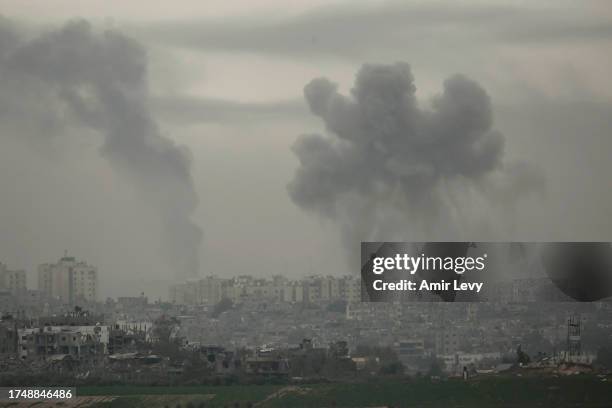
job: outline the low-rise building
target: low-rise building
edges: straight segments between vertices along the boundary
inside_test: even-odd
[[[18,348],[20,358],[24,360],[46,359],[56,355],[69,355],[74,359],[81,361],[89,360],[96,361],[107,353],[109,335],[108,326],[95,325],[97,326],[44,326],[31,328],[18,329]]]

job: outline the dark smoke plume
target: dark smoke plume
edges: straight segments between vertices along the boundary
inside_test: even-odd
[[[191,174],[189,152],[162,135],[150,112],[147,76],[147,57],[144,49],[137,43],[115,31],[95,32],[86,21],[74,21],[57,30],[50,31],[26,41],[10,30],[9,24],[0,24],[0,74],[5,87],[13,90],[17,96],[9,100],[1,98],[7,114],[28,116],[28,112],[19,112],[19,102],[25,92],[41,95],[45,102],[44,109],[37,107],[38,111],[48,113],[52,123],[74,117],[79,125],[94,129],[104,136],[101,153],[121,176],[129,179],[145,200],[159,212],[163,227],[162,246],[169,264],[179,278],[193,277],[199,273],[198,253],[202,237],[201,229],[190,219],[198,203]],[[58,112],[57,105],[63,106],[68,113]]]
[[[328,135],[313,134],[300,136],[293,148],[300,162],[294,178],[288,187],[290,196],[297,205],[331,219],[340,225],[348,246],[357,250],[360,241],[391,240],[467,240],[466,234],[479,234],[480,239],[489,228],[490,208],[499,206],[504,213],[521,194],[539,189],[542,177],[532,166],[503,163],[505,137],[493,128],[493,115],[489,96],[477,83],[459,74],[445,80],[442,93],[433,100],[430,109],[419,106],[415,93],[416,89],[409,65],[404,62],[391,65],[364,65],[358,73],[350,97],[339,94],[336,84],[325,78],[313,79],[303,90],[312,113],[323,119]]]

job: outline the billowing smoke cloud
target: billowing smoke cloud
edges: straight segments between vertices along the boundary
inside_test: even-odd
[[[300,163],[294,178],[288,187],[291,198],[299,206],[333,220],[341,226],[348,247],[356,250],[361,240],[458,240],[491,238],[492,209],[499,207],[501,213],[508,211],[517,198],[540,187],[543,179],[537,170],[525,164],[505,164],[503,160],[505,139],[502,134],[493,129],[493,115],[489,96],[477,83],[461,75],[452,76],[444,82],[443,92],[433,100],[430,109],[419,106],[415,93],[416,89],[409,65],[403,62],[390,65],[364,65],[358,73],[350,97],[340,94],[335,84],[324,78],[313,79],[303,90],[312,113],[324,121],[328,135],[311,134],[301,136],[293,146]]]
[[[190,170],[190,156],[188,151],[163,136],[149,110],[149,99],[147,77],[147,57],[144,49],[137,43],[115,31],[95,32],[86,21],[69,22],[60,29],[44,33],[27,41],[11,30],[9,24],[0,24],[0,73],[5,89],[10,88],[14,97],[1,99],[5,115],[15,120],[16,115],[32,116],[32,121],[54,124],[76,118],[77,124],[94,130],[104,136],[101,153],[121,176],[130,180],[145,200],[159,212],[163,229],[162,246],[170,268],[176,270],[177,277],[184,278],[199,274],[198,253],[203,233],[191,218],[198,203]],[[44,100],[44,108],[32,102],[32,95],[37,95]],[[56,130],[60,135],[62,126],[49,126],[46,131]]]

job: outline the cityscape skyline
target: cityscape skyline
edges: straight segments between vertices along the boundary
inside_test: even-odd
[[[170,2],[102,0],[0,0],[0,406],[193,408],[538,407],[610,407],[612,399],[612,89],[612,0],[291,0],[177,0]]]

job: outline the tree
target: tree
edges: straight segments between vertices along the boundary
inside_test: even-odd
[[[153,328],[153,335],[156,340],[153,349],[155,353],[175,359],[181,358],[181,352],[179,343],[177,338],[173,337],[180,323],[177,318],[167,318],[163,316],[155,320]]]
[[[596,363],[601,366],[609,370],[612,370],[612,346],[606,346],[602,347],[598,350]]]
[[[584,347],[591,350],[598,350],[607,347],[610,341],[610,330],[599,326],[596,322],[589,322],[583,326],[581,336],[581,340]]]
[[[215,318],[219,317],[222,313],[232,308],[233,307],[233,303],[230,299],[226,298],[223,298],[214,306],[211,312],[211,318]]]
[[[172,336],[177,326],[181,323],[174,317],[169,318],[162,316],[154,321],[153,332],[154,337],[161,343],[170,343],[172,340]]]
[[[384,347],[364,345],[358,345],[355,350],[354,356],[359,357],[365,357],[378,358],[380,365],[386,365],[398,362],[398,357],[396,352],[392,348],[388,347]]]
[[[443,361],[436,357],[433,357],[430,362],[428,373],[429,376],[441,376],[443,372],[443,369],[444,365]]]
[[[531,360],[528,354],[522,351],[521,345],[519,345],[517,349],[517,362],[522,365],[530,363]]]
[[[539,353],[550,353],[553,347],[551,343],[546,339],[542,335],[539,331],[533,329],[530,333],[523,337],[522,344],[524,344],[528,350],[532,350],[532,352]]]
[[[380,370],[380,374],[387,375],[400,375],[404,373],[405,368],[401,361],[397,361],[382,366]]]

